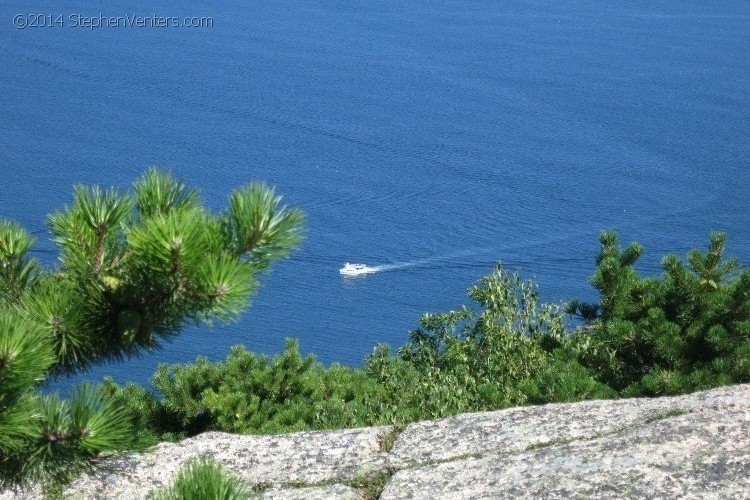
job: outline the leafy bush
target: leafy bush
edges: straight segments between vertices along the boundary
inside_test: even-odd
[[[411,332],[409,342],[398,351],[402,361],[408,363],[415,374],[406,378],[408,385],[401,386],[401,397],[391,399],[398,404],[408,401],[407,406],[420,409],[419,418],[433,418],[468,411],[488,410],[526,404],[611,396],[613,392],[595,380],[574,358],[566,357],[560,348],[568,342],[563,313],[557,305],[538,305],[538,292],[534,282],[521,280],[518,274],[509,273],[500,266],[469,290],[468,295],[481,307],[479,314],[464,305],[459,311],[423,315],[420,328]],[[372,357],[368,363],[370,371],[385,363]],[[399,384],[402,377],[390,380],[380,378],[383,384]]]
[[[244,500],[250,498],[249,490],[240,480],[233,475],[224,471],[216,463],[205,460],[195,460],[187,464],[179,473],[173,484],[164,490],[155,492],[150,498],[154,500]]]

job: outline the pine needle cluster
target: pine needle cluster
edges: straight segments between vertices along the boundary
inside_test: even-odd
[[[46,270],[30,253],[34,239],[15,222],[0,220],[0,486],[18,486],[35,480],[52,493],[78,472],[94,467],[99,453],[132,449],[135,445],[131,422],[123,406],[104,398],[100,388],[85,385],[75,390],[69,400],[41,395],[37,387],[47,377],[75,373],[107,360],[120,360],[160,346],[189,323],[233,320],[248,307],[260,273],[275,260],[287,255],[300,241],[305,216],[298,210],[285,207],[272,188],[259,182],[236,190],[229,197],[227,210],[215,214],[203,206],[198,193],[168,173],[153,169],[143,174],[130,192],[92,187],[76,186],[71,204],[50,216],[49,226],[60,253],[56,267]]]
[[[598,379],[626,395],[659,395],[683,393],[717,386],[750,381],[750,270],[742,269],[736,259],[724,257],[727,235],[717,232],[711,233],[707,251],[690,250],[684,261],[674,254],[662,258],[663,276],[641,277],[634,266],[644,249],[635,242],[622,251],[616,233],[606,232],[600,236],[601,249],[592,283],[600,292],[600,303],[592,305],[573,301],[567,310],[588,320],[590,348],[582,360],[596,374]]]
[[[179,472],[172,485],[149,496],[153,500],[246,500],[251,498],[250,490],[242,481],[232,474],[222,469],[219,465],[212,461],[198,459],[187,463]]]

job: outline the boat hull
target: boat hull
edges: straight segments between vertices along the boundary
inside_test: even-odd
[[[363,264],[347,264],[339,270],[339,273],[344,276],[357,276],[372,273],[376,271],[376,268],[370,267]]]

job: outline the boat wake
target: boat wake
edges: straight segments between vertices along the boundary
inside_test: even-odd
[[[512,244],[498,245],[468,249],[421,259],[376,265],[356,264],[348,263],[339,271],[344,277],[353,277],[367,275],[381,272],[423,267],[444,266],[448,265],[465,267],[478,266],[488,267],[497,262],[496,257],[512,251],[517,251],[521,249],[537,247],[548,248],[559,242],[574,239],[580,239],[589,230],[574,231],[558,237],[534,241],[522,241]],[[481,256],[490,256],[490,258],[484,258],[477,260]]]
[[[421,259],[419,260],[380,265],[372,267],[375,271],[373,272],[378,272],[403,269],[422,266],[434,263],[437,259]]]
[[[432,258],[386,264],[376,265],[372,266],[364,264],[352,264],[348,263],[339,270],[340,274],[345,277],[357,277],[369,274],[410,268],[430,265],[442,260],[446,260],[446,256],[441,258]]]

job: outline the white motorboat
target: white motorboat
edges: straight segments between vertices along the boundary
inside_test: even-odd
[[[371,273],[375,271],[375,269],[367,266],[366,264],[356,263],[347,263],[339,270],[340,274],[345,275],[351,276],[364,274]]]

